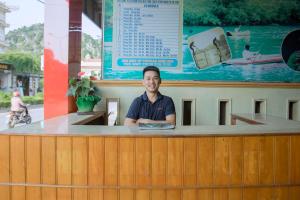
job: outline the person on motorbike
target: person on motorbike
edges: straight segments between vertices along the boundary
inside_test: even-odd
[[[27,114],[28,111],[27,110],[26,106],[22,100],[20,96],[20,95],[19,91],[15,91],[14,90],[13,95],[11,99],[11,110],[12,114],[18,113],[23,114],[21,113]]]

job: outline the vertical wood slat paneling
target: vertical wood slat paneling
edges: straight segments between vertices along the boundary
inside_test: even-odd
[[[161,186],[166,184],[166,169],[167,159],[168,143],[167,138],[152,138],[152,171],[152,185],[155,186]]]
[[[214,142],[213,137],[199,137],[197,143],[198,141],[197,147],[198,145],[197,152],[198,156],[197,173],[197,185],[202,186],[212,186],[213,182],[213,172],[214,164],[213,166],[214,158],[213,160],[214,154]]]
[[[228,192],[228,199],[231,200],[241,200],[242,198],[242,189],[236,188],[232,189],[229,189]]]
[[[9,140],[10,140],[9,136],[4,135],[0,135],[0,182],[2,182],[6,183],[10,182],[10,174],[9,170],[10,166],[9,167],[10,162],[9,159],[10,161],[9,148],[10,150],[9,144]],[[0,197],[4,199],[2,200],[7,200],[9,199],[10,191],[9,186],[0,186]]]
[[[215,153],[214,160],[214,185],[219,185],[223,186],[228,184],[230,179],[229,174],[229,150],[230,138],[222,137],[218,137],[216,138],[215,139],[215,148],[214,155]]]
[[[244,176],[244,184],[247,185],[254,185],[258,184],[259,178],[259,153],[260,143],[259,137],[255,137],[244,137],[244,170],[243,168]]]
[[[198,199],[200,200],[204,199],[202,200],[213,200],[214,196],[213,195],[213,190],[211,189],[199,189],[197,195],[198,195]]]
[[[124,183],[140,186],[147,186],[147,182],[151,182],[151,178],[155,177],[150,171],[154,169],[162,169],[163,178],[160,179],[161,183],[168,183],[172,186],[188,186],[188,182],[193,186],[195,181],[201,182],[199,172],[206,173],[207,178],[212,177],[213,172],[207,167],[200,170],[204,161],[208,162],[207,166],[213,165],[215,181],[224,185],[240,185],[243,169],[246,174],[244,179],[246,185],[272,184],[275,176],[275,184],[299,183],[299,154],[300,136],[255,136],[253,137],[245,137],[243,146],[243,137],[215,137],[215,144],[213,137],[199,138],[121,138],[118,147],[118,138],[109,138],[116,147],[116,157],[113,161],[119,173],[122,169],[125,175],[132,174],[132,179],[125,179]],[[38,183],[42,178],[42,184],[46,181],[55,184],[65,181],[71,181],[62,184],[71,185],[88,185],[93,182],[98,186],[102,185],[104,177],[100,169],[105,169],[105,150],[114,148],[105,146],[105,142],[108,138],[95,139],[93,147],[91,138],[83,137],[61,137],[55,145],[56,137],[25,136],[0,136],[0,170],[0,178],[1,182],[9,177],[7,167],[11,169],[11,178],[21,183]],[[241,189],[182,189],[153,190],[139,189],[107,189],[103,190],[95,188],[83,189],[58,188],[56,193],[56,188],[21,186],[12,186],[10,191],[9,187],[0,186],[1,199],[42,199],[50,200],[63,199],[108,199],[125,200],[130,199],[134,200],[143,199],[202,199],[206,200],[228,199],[232,200],[239,199],[285,199],[300,199],[300,191],[299,187],[246,188],[242,191]],[[96,157],[100,166],[93,167],[95,174],[99,174],[101,178],[95,177],[88,172],[91,168],[90,163]],[[65,168],[61,169],[63,158],[68,158]],[[117,184],[123,181],[120,173],[119,180],[117,171]],[[173,163],[179,163],[180,167],[170,168]],[[170,181],[170,175],[175,174],[177,178]],[[215,156],[211,155],[208,149],[215,150]],[[9,158],[9,151],[15,154]],[[131,161],[123,168],[125,161]],[[196,178],[192,176],[197,168]],[[158,163],[154,158],[162,158]],[[243,155],[245,164],[241,165]],[[55,171],[55,162],[57,169],[57,177]],[[218,166],[225,167],[220,171]],[[252,173],[256,178],[249,177]],[[121,155],[121,149],[126,153]],[[17,163],[24,163],[18,167]],[[283,174],[277,176],[281,170]],[[8,162],[3,163],[2,158]],[[222,176],[219,180],[216,176]],[[140,172],[138,168],[143,168]],[[64,173],[68,169],[68,173]],[[57,180],[55,183],[55,175]],[[156,164],[163,163],[163,165]]]
[[[11,136],[10,139],[10,162],[11,182],[14,183],[24,183],[25,181],[25,150],[25,143],[24,136]]]
[[[88,184],[91,186],[98,186],[103,185],[104,175],[104,138],[102,137],[89,137],[89,141],[88,164],[89,162],[88,169]]]
[[[57,200],[72,200],[72,190],[69,188],[57,188]]]
[[[139,186],[147,186],[151,185],[151,142],[152,142],[151,138],[136,138],[136,142],[135,157],[136,158],[135,165],[135,169],[136,185]]]
[[[79,188],[76,188],[72,189],[72,200],[88,200],[88,189]]]
[[[142,189],[137,189],[136,191],[135,200],[150,200],[150,196],[151,192],[150,190]]]
[[[275,138],[275,184],[288,184],[290,181],[290,173],[289,169],[290,163],[290,136],[278,136],[276,137]]]
[[[42,184],[56,184],[56,137],[52,137],[44,136],[46,137],[41,137],[41,178]],[[56,200],[56,189],[54,188],[42,188],[41,192],[42,194],[42,199],[45,200]]]
[[[229,185],[240,185],[242,184],[243,168],[243,138],[241,137],[229,137],[230,142],[229,149]]]
[[[25,136],[10,136],[10,162],[11,182],[14,183],[25,183],[26,179],[25,176],[26,171],[25,166]],[[11,189],[11,199],[14,200],[25,200],[25,187],[23,186],[12,186]]]
[[[274,137],[272,136],[261,136],[260,139],[260,146],[259,165],[259,183],[262,184],[267,184],[272,185],[274,182],[274,172],[273,168],[274,164]]]
[[[229,200],[228,198],[229,194],[228,193],[228,189],[214,189],[213,192],[213,199],[216,200]]]
[[[182,199],[185,200],[195,200],[199,199],[197,197],[197,190],[195,189],[186,189],[182,191]]]
[[[297,187],[290,187],[289,190],[289,200],[299,200],[300,198],[300,186],[295,186]]]
[[[42,200],[54,200],[58,199],[56,197],[56,188],[52,188],[44,187],[42,189],[41,187],[42,193]]]
[[[40,141],[40,137],[38,136],[27,136],[26,139],[26,182],[29,183],[41,183],[41,159],[41,151],[40,147],[41,147]]]
[[[197,184],[197,139],[195,138],[184,138],[184,160],[183,181],[183,185],[186,186],[192,186]]]
[[[162,189],[153,189],[151,192],[151,200],[166,200],[166,191]]]
[[[11,200],[25,200],[25,187],[23,186],[11,186]]]
[[[26,182],[29,183],[34,183],[38,184],[41,183],[41,151],[40,146],[41,148],[40,137],[38,136],[26,136]],[[26,200],[30,199],[37,200],[41,199],[41,189],[38,187],[27,187],[26,190]]]
[[[57,184],[68,185],[70,185],[72,182],[72,152],[71,137],[57,137],[56,152],[56,166],[57,180]]]
[[[183,138],[168,138],[167,167],[167,185],[170,186],[181,186],[183,182],[182,177],[183,179]]]
[[[181,190],[177,189],[170,189],[166,191],[167,200],[180,200],[181,198]]]
[[[119,184],[118,183],[118,139],[117,137],[113,138],[114,137],[107,137],[109,138],[105,138],[105,144],[104,142],[105,148],[105,150],[104,155],[105,153],[104,159],[105,163],[104,164],[104,185],[110,185],[110,186]],[[110,194],[110,190],[106,191],[104,191],[108,194]]]
[[[262,200],[274,200],[272,199],[281,200],[288,200],[289,198],[289,191],[287,187],[273,188],[269,187],[266,187],[262,188],[258,188],[255,193],[256,193],[257,197],[257,199]]]
[[[245,188],[243,191],[243,200],[258,200],[258,189],[252,188]]]
[[[0,193],[1,199],[6,200],[10,200],[10,187],[8,186],[0,186]]]
[[[103,197],[103,190],[101,189],[94,189],[92,188],[88,190],[88,199],[91,200],[104,200]]]
[[[119,185],[122,186],[131,186],[135,185],[135,168],[134,170],[135,162],[135,154],[134,156],[135,150],[135,138],[120,138],[119,145],[119,150],[118,154],[119,158],[119,170],[118,168],[119,174]]]
[[[57,184],[66,185],[71,185],[72,183],[72,141],[71,137],[57,137],[56,143],[56,166]],[[57,199],[60,200],[71,200],[72,198],[72,190],[68,188],[58,188],[57,191]]]
[[[134,190],[128,189],[120,189],[120,195],[119,200],[134,200]]]
[[[87,137],[72,137],[73,141],[72,142],[72,185],[79,185],[83,186],[87,185],[88,181],[87,179],[88,175],[87,168],[88,154],[88,150]],[[79,189],[75,188],[74,190],[73,188],[73,200],[87,200],[88,196],[87,189]]]
[[[42,199],[41,194],[41,188],[39,187],[32,187],[28,186],[30,187],[26,187],[26,200],[40,200]]]
[[[41,162],[41,173],[42,177],[41,177],[43,185],[44,184],[55,184],[56,182],[56,137],[52,137],[44,136],[46,137],[41,137]],[[47,191],[48,192],[51,190]]]
[[[118,200],[118,190],[112,189],[104,189],[103,194],[104,192],[104,200]]]
[[[291,155],[291,163],[290,167],[291,171],[291,183],[296,184],[300,184],[300,136],[291,136],[291,149],[290,147]]]

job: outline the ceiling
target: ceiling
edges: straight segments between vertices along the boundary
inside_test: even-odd
[[[102,16],[102,0],[83,0],[83,13],[89,17],[93,22],[101,28],[102,26],[101,22]]]

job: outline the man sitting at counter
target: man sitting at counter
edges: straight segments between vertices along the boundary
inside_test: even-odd
[[[124,125],[136,125],[140,123],[170,123],[175,125],[176,121],[176,115],[174,103],[171,97],[166,96],[161,94],[158,90],[161,82],[160,72],[158,68],[154,66],[148,66],[143,69],[143,83],[146,91],[140,96],[134,99],[129,109],[124,122]]]

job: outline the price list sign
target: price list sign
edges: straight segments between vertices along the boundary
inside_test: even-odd
[[[153,65],[161,68],[162,69],[178,69],[181,64],[182,40],[182,0],[114,0],[114,8],[113,17],[114,21],[113,26],[113,52],[112,56],[114,69],[133,69],[142,68],[146,66]]]

